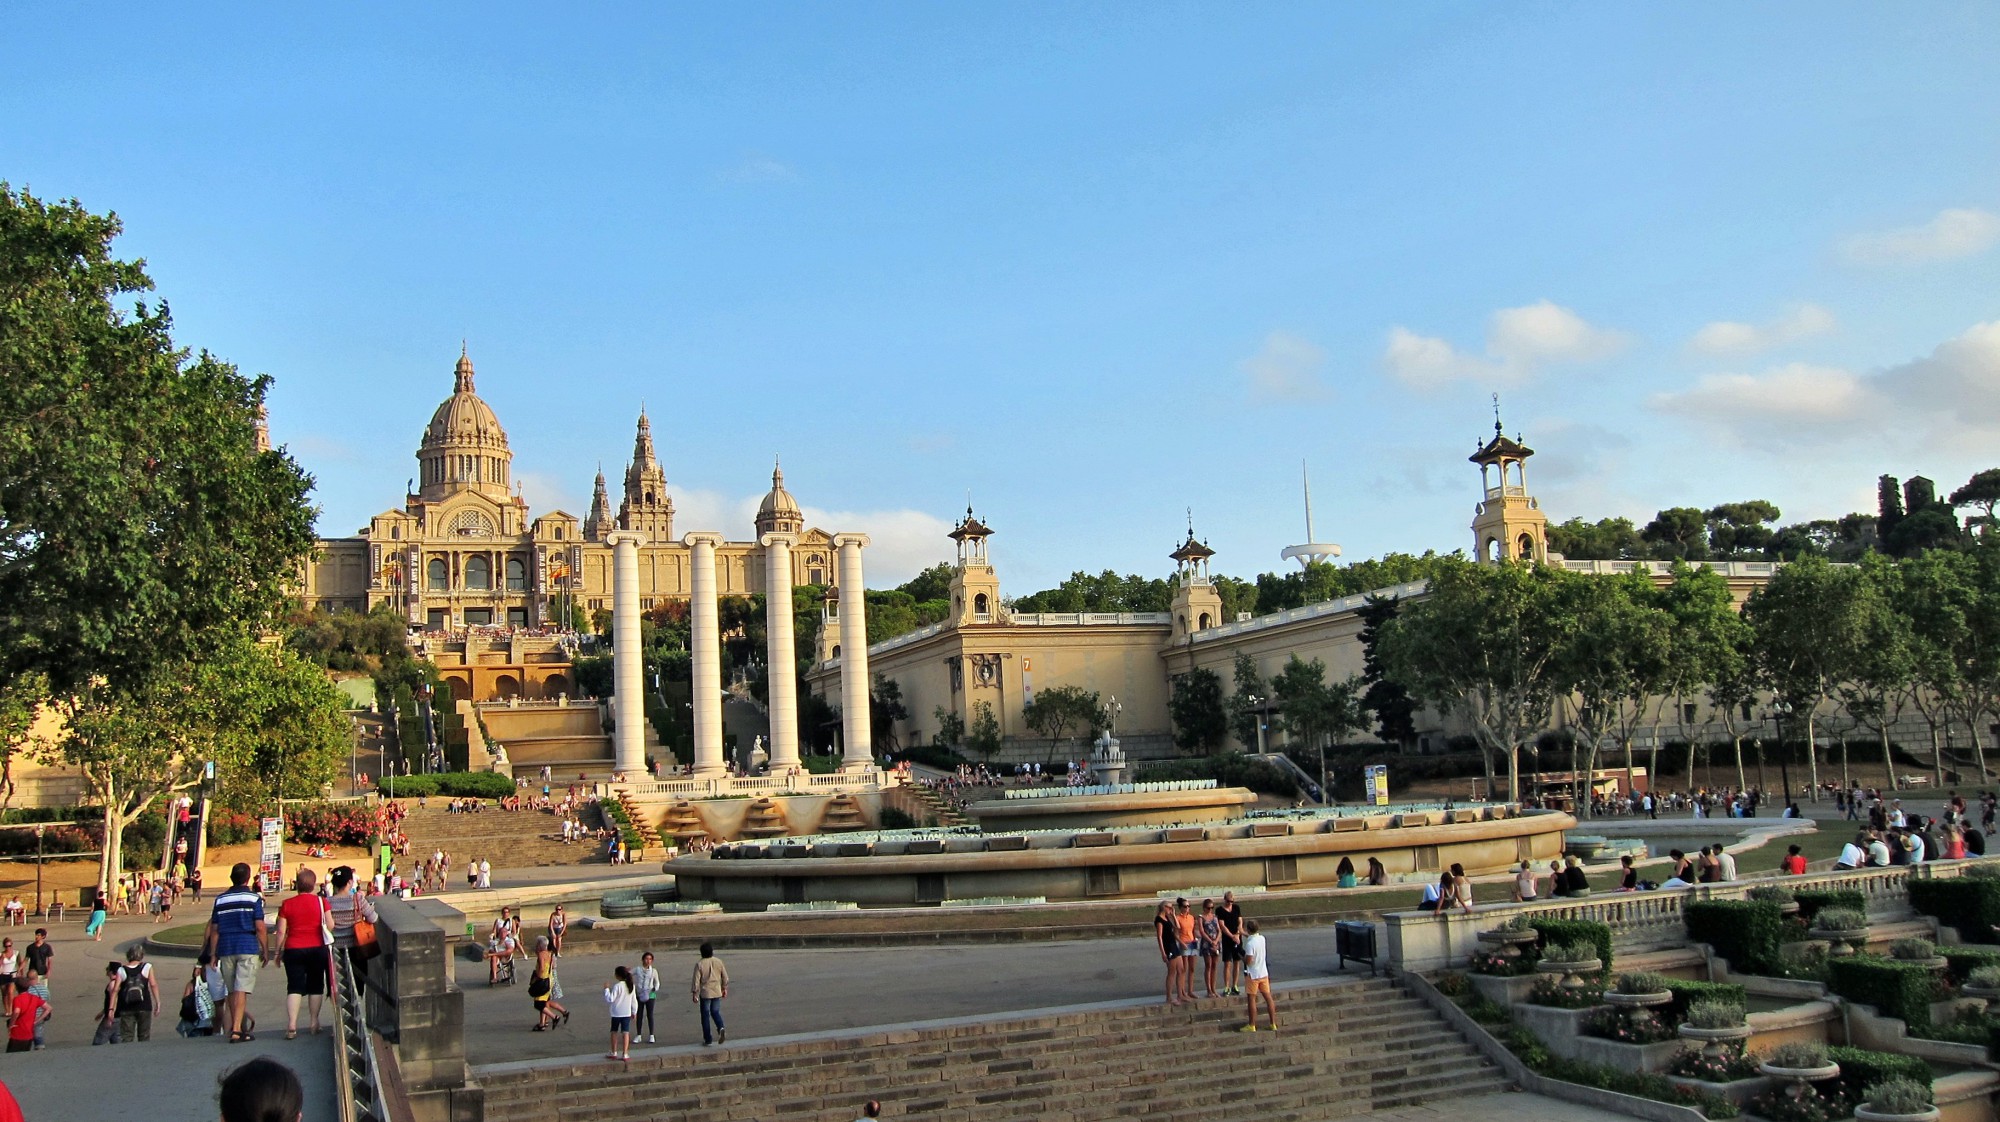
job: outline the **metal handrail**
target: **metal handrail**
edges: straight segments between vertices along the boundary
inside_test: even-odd
[[[341,1122],[391,1122],[382,1093],[379,1073],[367,1026],[365,996],[343,956],[336,947],[334,957],[336,999],[333,1003],[336,1061],[337,1103]]]

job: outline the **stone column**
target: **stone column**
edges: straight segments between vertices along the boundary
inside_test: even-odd
[[[792,597],[793,585],[791,546],[797,542],[796,533],[767,533],[759,539],[766,550],[767,646],[768,695],[770,720],[769,772],[774,778],[799,765],[795,638]]]
[[[841,704],[843,719],[843,771],[865,770],[873,766],[869,674],[866,629],[865,587],[861,551],[871,541],[866,534],[839,534],[832,539],[837,550],[837,579],[839,590],[841,665]]]
[[[618,531],[607,538],[613,548],[614,770],[634,779],[645,774],[643,677],[638,578],[638,549],[642,539],[639,534]]]
[[[718,613],[715,551],[724,538],[717,532],[696,532],[685,535],[683,543],[690,550],[692,701],[695,777],[702,778],[726,775],[723,745],[721,658]]]

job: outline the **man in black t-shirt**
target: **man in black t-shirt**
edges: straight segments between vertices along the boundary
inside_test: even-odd
[[[54,952],[53,947],[47,941],[48,934],[46,928],[38,928],[34,933],[33,941],[24,951],[27,962],[37,975],[46,980],[50,974],[50,968]]]
[[[1241,909],[1236,903],[1232,892],[1225,892],[1221,906],[1215,910],[1221,929],[1221,955],[1224,968],[1225,995],[1241,995],[1239,983],[1244,961],[1242,946],[1243,934]]]

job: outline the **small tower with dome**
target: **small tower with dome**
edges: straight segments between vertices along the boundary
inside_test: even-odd
[[[1168,556],[1176,562],[1174,595],[1170,607],[1172,620],[1169,643],[1187,644],[1194,633],[1224,624],[1223,603],[1210,575],[1209,562],[1215,552],[1195,536],[1190,515],[1186,540]]]
[[[785,488],[781,465],[774,464],[771,488],[760,504],[755,521],[758,538],[767,533],[801,533],[805,530],[804,516],[795,499]]]
[[[616,527],[608,499],[607,480],[600,466],[594,480],[593,499],[589,513],[583,525],[585,540],[602,543]]]
[[[506,435],[493,410],[475,392],[474,367],[464,348],[456,365],[453,394],[439,405],[426,429],[417,453],[421,476],[420,499],[427,503],[440,502],[449,496],[470,491],[502,503],[511,502],[511,453]]]
[[[1503,433],[1496,396],[1493,436],[1468,459],[1481,467],[1483,494],[1471,526],[1475,537],[1475,560],[1490,564],[1505,560],[1547,561],[1547,518],[1525,486],[1525,461],[1535,453],[1516,437],[1510,438]]]
[[[980,625],[1005,622],[1005,611],[1001,604],[997,574],[988,557],[987,540],[994,532],[977,519],[969,503],[964,518],[948,535],[957,545],[957,557],[949,587],[952,621],[955,626]]]

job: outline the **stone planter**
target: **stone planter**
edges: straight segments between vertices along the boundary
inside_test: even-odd
[[[1478,933],[1477,938],[1480,943],[1490,948],[1497,957],[1512,961],[1521,957],[1524,947],[1535,942],[1539,937],[1538,933],[1531,929],[1514,931],[1497,929]]]
[[[1785,1093],[1790,1097],[1796,1099],[1805,1095],[1811,1083],[1836,1078],[1840,1072],[1838,1064],[1828,1064],[1813,1068],[1787,1068],[1766,1063],[1759,1065],[1759,1072],[1788,1083]]]
[[[1566,989],[1581,990],[1589,987],[1592,983],[1586,979],[1586,975],[1594,975],[1602,971],[1601,961],[1595,960],[1579,963],[1554,963],[1544,960],[1536,964],[1536,972],[1541,974],[1560,975],[1562,979],[1560,985]]]
[[[1627,994],[1613,990],[1604,992],[1602,996],[1605,1003],[1618,1007],[1628,1009],[1654,1007],[1671,1003],[1673,996],[1670,991],[1642,994]]]
[[[1994,989],[1967,984],[1961,987],[1960,994],[1966,998],[1978,1000],[1985,1004],[1986,1009],[1990,1012],[1995,1001],[2000,1001],[2000,989]]]
[[[1922,1112],[1909,1113],[1876,1111],[1866,1104],[1855,1107],[1854,1116],[1857,1122],[1934,1122],[1941,1117],[1940,1108],[1933,1106]]]
[[[1867,928],[1840,930],[1814,930],[1809,933],[1813,940],[1830,943],[1829,955],[1833,957],[1842,957],[1854,955],[1857,951],[1857,945],[1864,942],[1867,937]]]
[[[1748,1040],[1753,1031],[1748,1024],[1715,1028],[1704,1028],[1684,1023],[1678,1027],[1679,1035],[1686,1039],[1702,1042],[1702,1054],[1709,1059],[1719,1059],[1723,1057],[1729,1043]]]

